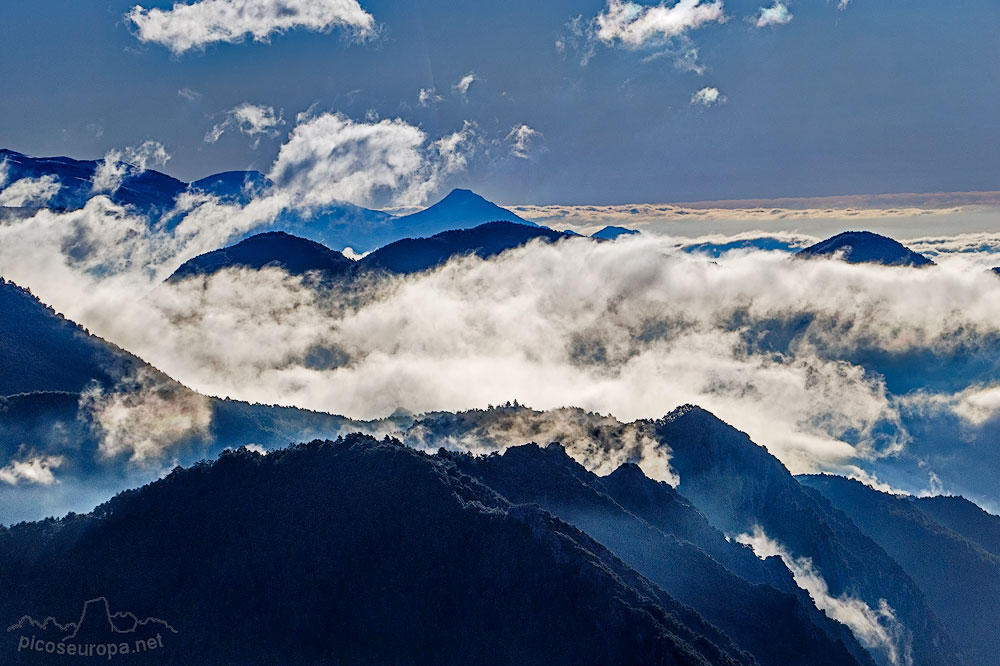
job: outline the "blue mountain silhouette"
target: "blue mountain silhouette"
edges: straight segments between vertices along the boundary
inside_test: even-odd
[[[849,231],[841,233],[801,250],[797,255],[804,258],[840,255],[846,261],[853,263],[873,263],[891,266],[911,266],[916,267],[933,265],[932,261],[926,257],[911,250],[893,239],[867,231]]]

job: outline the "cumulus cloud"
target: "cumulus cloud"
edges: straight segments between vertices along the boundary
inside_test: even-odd
[[[421,88],[418,94],[418,104],[422,107],[430,107],[443,101],[443,97],[437,93],[435,88]]]
[[[252,147],[256,148],[263,137],[278,137],[278,127],[284,124],[284,120],[280,112],[276,112],[271,106],[242,103],[226,112],[226,117],[222,122],[218,123],[206,134],[205,139],[206,143],[216,143],[228,129],[235,129],[252,139]]]
[[[769,538],[761,527],[755,526],[751,533],[740,534],[735,539],[740,543],[751,546],[757,556],[763,559],[773,556],[779,556],[792,573],[796,584],[808,593],[818,608],[831,618],[847,625],[865,647],[883,653],[892,666],[912,666],[912,637],[909,631],[898,619],[895,612],[883,598],[876,607],[871,607],[859,598],[846,594],[834,597],[829,590],[828,584],[809,558],[793,556],[784,546]]]
[[[691,101],[691,105],[700,105],[705,107],[709,107],[718,104],[723,104],[727,102],[727,98],[721,94],[717,88],[713,87],[705,87],[692,94]]]
[[[248,35],[256,42],[266,42],[273,34],[281,34],[292,29],[302,29],[321,32],[337,27],[349,29],[359,36],[366,36],[373,33],[375,24],[373,17],[361,7],[357,0],[200,0],[189,4],[177,2],[169,9],[147,8],[137,5],[128,12],[126,19],[134,25],[139,41],[162,44],[178,55],[216,42],[235,43],[243,41]]]
[[[667,40],[681,36],[689,31],[714,22],[720,23],[726,21],[722,1],[680,0],[672,5],[662,3],[651,7],[626,0],[608,0],[606,8],[597,15],[595,37],[603,42],[611,44],[619,43],[628,48],[638,48],[661,44]]]
[[[0,482],[15,486],[23,483],[49,486],[56,482],[53,470],[58,469],[63,463],[65,459],[61,456],[50,456],[22,455],[21,459],[13,460],[8,464],[0,468]],[[24,454],[23,450],[19,453]]]
[[[437,186],[442,175],[464,166],[464,151],[470,144],[474,135],[471,125],[467,124],[458,132],[431,143],[423,130],[400,119],[371,122],[357,122],[340,113],[325,113],[314,117],[303,117],[279,152],[268,176],[290,197],[291,204],[308,208],[320,207],[338,201],[346,201],[360,205],[370,204],[377,196],[390,196],[393,203],[403,205],[421,204]]]
[[[541,136],[541,132],[523,123],[513,127],[506,137],[506,141],[510,142],[511,154],[518,158],[525,159],[529,157],[533,147]]]
[[[93,178],[92,189],[94,193],[114,193],[128,175],[136,175],[151,167],[162,167],[171,157],[163,145],[159,141],[147,140],[138,146],[128,147],[123,150],[113,149],[109,151],[99,165]]]
[[[759,28],[770,26],[787,24],[792,20],[793,16],[787,6],[781,2],[776,0],[770,7],[762,7],[754,20],[754,25]]]
[[[0,206],[10,207],[31,206],[43,206],[59,192],[61,185],[54,176],[47,175],[37,178],[22,178],[15,181],[0,191]],[[1,172],[3,177],[0,181],[0,188],[3,184],[7,177],[7,172]]]
[[[195,102],[202,98],[202,94],[190,88],[185,87],[181,88],[177,91],[178,96],[189,101]]]
[[[480,80],[479,76],[474,72],[470,72],[461,78],[453,85],[453,89],[459,93],[463,98],[467,97],[469,90],[473,83]]]

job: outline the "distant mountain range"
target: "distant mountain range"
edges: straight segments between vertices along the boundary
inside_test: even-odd
[[[283,210],[272,224],[256,231],[282,230],[337,249],[349,247],[358,252],[367,252],[400,239],[431,236],[449,230],[469,228],[493,221],[506,221],[530,226],[534,224],[468,190],[455,189],[440,201],[426,209],[402,216],[364,208],[345,202],[334,204],[318,210],[300,211],[292,209]],[[178,196],[185,192],[212,195],[229,204],[245,205],[254,198],[267,196],[274,191],[274,184],[260,171],[232,171],[214,174],[188,184],[152,169],[143,170],[127,164],[121,185],[107,194],[115,203],[127,206],[154,219],[173,208]],[[100,193],[94,190],[94,176],[104,160],[77,160],[65,157],[37,158],[0,148],[0,163],[6,163],[8,185],[22,178],[52,177],[59,186],[58,192],[43,206],[56,210],[73,210],[82,208],[88,199]],[[180,220],[173,219],[168,228]]]
[[[194,257],[183,264],[167,280],[173,282],[196,275],[210,275],[227,268],[260,269],[266,267],[278,267],[293,275],[313,274],[327,282],[368,273],[411,274],[437,267],[458,256],[474,255],[485,259],[524,245],[532,241],[551,242],[578,237],[573,234],[554,231],[548,228],[511,222],[497,221],[482,224],[473,228],[445,231],[426,238],[408,238],[393,242],[365,256],[356,262],[335,251],[312,241],[280,232],[258,234],[235,245]]]

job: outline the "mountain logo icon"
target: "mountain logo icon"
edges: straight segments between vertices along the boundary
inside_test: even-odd
[[[28,655],[70,657],[114,659],[125,656],[162,650],[166,644],[164,639],[179,632],[165,620],[155,617],[141,619],[131,612],[112,612],[107,597],[98,597],[85,602],[78,621],[62,623],[50,615],[40,622],[29,615],[22,616],[18,622],[7,627],[7,632],[16,636],[16,653]]]

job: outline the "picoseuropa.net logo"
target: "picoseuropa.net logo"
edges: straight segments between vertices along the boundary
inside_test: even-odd
[[[33,656],[49,658],[43,663],[50,663],[53,657],[100,659],[110,660],[126,656],[158,652],[167,646],[171,636],[177,632],[167,621],[151,616],[141,620],[131,612],[111,612],[108,601],[104,596],[85,601],[78,621],[61,624],[51,616],[40,622],[27,615],[7,628],[7,633],[16,636],[15,648],[17,653],[29,659]]]

